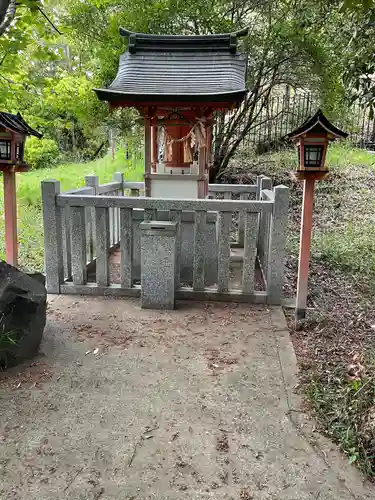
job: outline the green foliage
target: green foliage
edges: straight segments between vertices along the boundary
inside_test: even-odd
[[[29,121],[49,138],[55,140],[64,159],[87,160],[103,142],[107,142],[109,130],[116,130],[120,136],[126,135],[134,124],[134,112],[121,109],[110,115],[107,105],[97,99],[92,88],[108,86],[116,74],[119,56],[126,50],[126,40],[118,35],[120,26],[143,32],[198,34],[234,31],[250,23],[249,35],[242,44],[241,49],[247,60],[247,87],[249,91],[242,108],[237,111],[231,121],[219,120],[215,145],[215,168],[219,171],[224,169],[246,135],[264,118],[257,111],[265,107],[273,94],[285,88],[311,91],[315,98],[333,118],[345,116],[350,99],[358,98],[371,103],[373,87],[368,75],[375,72],[373,54],[374,21],[373,0],[361,2],[354,0],[291,2],[287,0],[268,1],[248,0],[244,2],[221,0],[183,2],[179,0],[72,0],[35,2],[23,0],[17,9],[16,21],[0,39],[0,107],[12,112],[21,111]]]
[[[61,191],[83,186],[85,175],[94,174],[99,176],[100,184],[111,181],[113,174],[119,171],[124,172],[125,178],[129,180],[140,181],[143,176],[143,161],[134,153],[138,150],[131,150],[130,160],[125,160],[123,151],[119,151],[114,161],[108,156],[92,162],[75,164],[75,163],[56,166],[38,170],[34,170],[17,175],[18,226],[19,251],[21,268],[30,271],[43,271],[44,259],[43,224],[41,198],[41,181],[49,178],[59,180],[61,184]],[[0,234],[4,234],[3,199],[2,179],[0,176]],[[4,239],[0,238],[0,260],[5,258]]]
[[[319,252],[321,259],[328,261],[331,266],[352,273],[360,275],[362,279],[367,277],[370,283],[375,288],[375,229],[371,223],[358,224],[358,221],[350,221],[345,228],[340,228],[336,230],[322,233],[318,238]]]
[[[370,108],[371,116],[373,119],[375,108],[375,82],[373,76],[375,72],[374,47],[375,31],[375,4],[374,0],[345,0],[341,8],[344,17],[346,22],[345,30],[348,34],[347,39],[347,43],[343,45],[343,58],[344,68],[343,72],[344,80],[349,91],[352,100],[357,100]]]
[[[320,421],[322,430],[339,445],[348,457],[349,463],[355,463],[368,478],[375,479],[375,415],[374,411],[375,391],[375,385],[374,372],[375,366],[373,353],[369,353],[368,358],[365,363],[367,369],[358,376],[352,380],[345,380],[347,375],[341,369],[328,380],[318,375],[313,378],[308,387],[308,397]]]
[[[26,142],[25,154],[25,158],[32,168],[36,169],[50,167],[56,165],[59,159],[59,151],[57,143],[53,139],[41,138],[43,139],[38,139],[34,137],[30,137]]]
[[[363,33],[363,18],[360,3],[348,0],[329,3],[310,0],[301,4],[287,0],[267,1],[248,0],[244,2],[216,0],[210,2],[171,0],[83,0],[34,2],[23,0],[17,9],[16,21],[0,40],[0,107],[12,112],[21,111],[29,121],[49,138],[55,140],[61,153],[68,159],[89,159],[102,142],[107,142],[109,129],[115,129],[125,136],[133,124],[135,113],[121,109],[111,115],[106,105],[98,101],[92,88],[108,86],[116,74],[120,54],[126,50],[126,40],[120,36],[118,30],[120,26],[143,32],[196,34],[232,31],[245,26],[251,18],[250,32],[242,47],[248,63],[247,84],[249,91],[245,104],[245,112],[239,110],[231,124],[219,125],[218,140],[215,144],[215,162],[224,168],[238,147],[242,134],[247,134],[256,121],[257,113],[254,106],[264,106],[273,90],[288,84],[294,89],[311,90],[333,116],[341,116],[347,104],[347,89],[343,85],[343,74],[364,47],[372,47],[370,43],[365,44],[353,43],[353,32]]]
[[[6,368],[8,364],[9,356],[11,356],[11,348],[17,345],[19,341],[19,334],[17,330],[9,331],[6,326],[6,319],[3,314],[0,318],[0,371]]]

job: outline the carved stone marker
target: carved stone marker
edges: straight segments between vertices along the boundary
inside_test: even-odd
[[[176,242],[177,222],[148,221],[140,224],[141,232],[141,307],[148,309],[174,309],[175,305],[175,278],[176,256]]]

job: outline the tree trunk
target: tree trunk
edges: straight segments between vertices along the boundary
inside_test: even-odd
[[[16,4],[16,0],[0,0],[0,36],[3,35],[15,17],[17,5]]]
[[[5,18],[5,16],[9,6],[9,0],[0,0],[0,25],[2,24]]]

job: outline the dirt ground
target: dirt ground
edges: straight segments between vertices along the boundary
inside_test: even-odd
[[[121,300],[59,296],[49,306],[48,322],[40,356],[32,362],[2,374],[0,381],[0,498],[20,500],[74,499],[167,500],[187,499],[244,500],[282,499],[289,500],[371,499],[375,494],[374,486],[363,482],[357,470],[347,465],[334,446],[315,431],[313,423],[302,412],[299,398],[293,390],[297,382],[296,360],[283,315],[279,308],[267,309],[242,305],[180,304],[179,310],[166,312],[141,311],[138,300]]]

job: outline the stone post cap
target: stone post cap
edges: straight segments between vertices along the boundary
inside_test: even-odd
[[[141,222],[140,229],[146,232],[142,234],[161,236],[161,235],[168,236],[175,236],[177,229],[177,222],[161,221],[149,221],[145,222]]]

